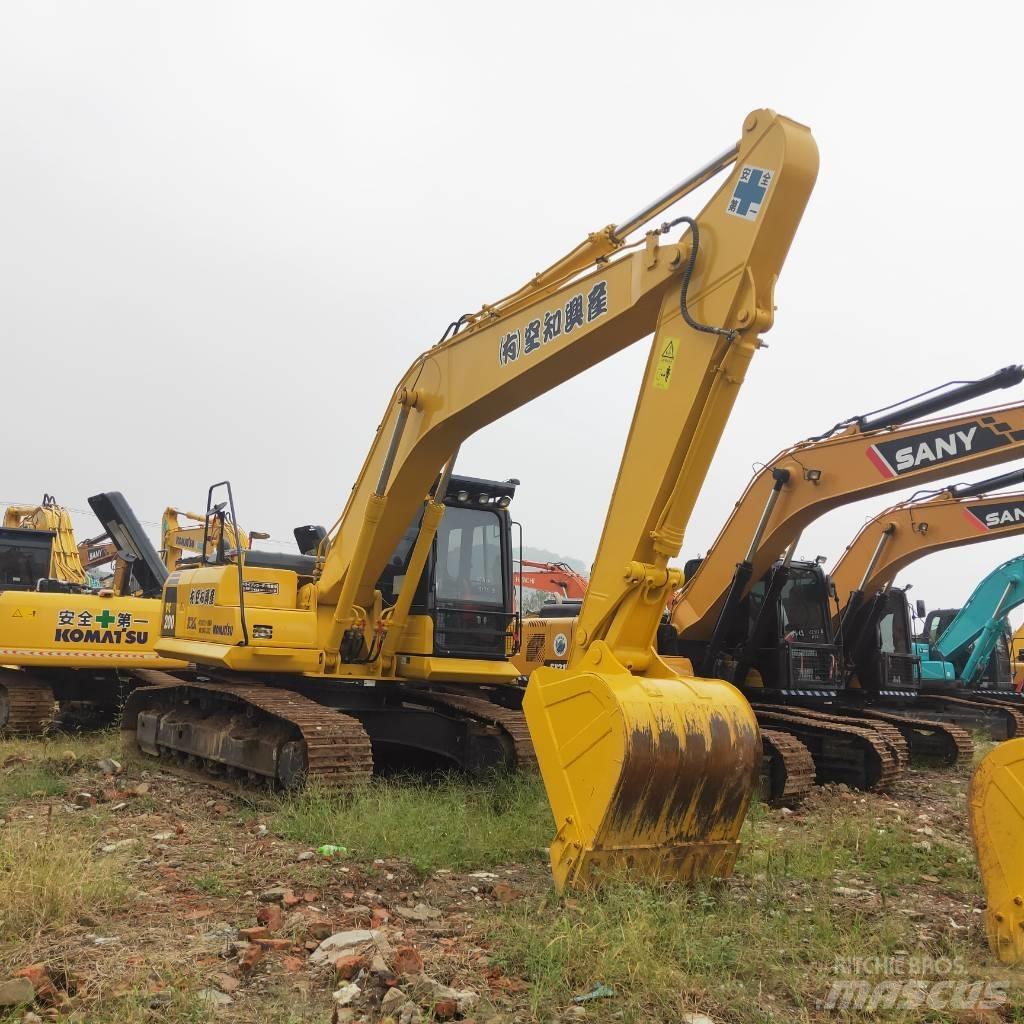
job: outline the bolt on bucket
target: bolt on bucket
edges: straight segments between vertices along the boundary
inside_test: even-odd
[[[557,889],[593,886],[611,873],[646,879],[685,880],[730,876],[739,850],[739,833],[760,773],[761,743],[754,714],[740,692],[726,682],[677,676],[657,660],[658,677],[635,676],[619,663],[605,643],[595,643],[577,666],[567,670],[540,668],[531,675],[523,707],[558,830],[549,850]]]

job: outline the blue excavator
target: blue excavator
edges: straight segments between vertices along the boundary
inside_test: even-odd
[[[1024,603],[1024,554],[1000,564],[981,581],[961,608],[933,610],[927,613],[922,634],[916,640],[914,650],[919,657],[922,683],[953,680],[970,689],[1009,690],[1011,683],[1007,615]]]

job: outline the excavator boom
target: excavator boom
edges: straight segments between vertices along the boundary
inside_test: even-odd
[[[982,490],[1024,479],[1024,472],[1019,471],[970,488],[966,493],[963,488],[948,488],[924,500],[911,499],[883,510],[862,528],[832,569],[831,576],[841,601],[855,591],[870,594],[892,584],[898,574],[915,561],[930,554],[956,547],[971,545],[999,537],[1024,534],[1024,491],[1008,492],[981,497]]]
[[[924,421],[905,422],[925,410],[933,410],[977,394],[1014,385],[1024,379],[1024,368],[1011,366],[987,378],[886,416],[855,418],[823,436],[799,443],[767,461],[748,485],[710,551],[692,575],[673,607],[672,624],[678,635],[693,640],[709,640],[729,595],[736,574],[737,552],[746,552],[746,580],[757,580],[797,541],[804,527],[832,509],[867,498],[1019,458],[1024,454],[1024,404],[1020,403]]]

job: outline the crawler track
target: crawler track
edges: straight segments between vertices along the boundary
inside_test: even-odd
[[[0,669],[0,732],[25,735],[42,734],[52,723],[55,716],[55,699],[53,691],[48,684],[35,680],[29,673],[8,669]]]
[[[964,695],[950,695],[935,693],[923,693],[916,699],[926,714],[930,711],[943,718],[947,717],[968,728],[987,728],[992,738],[999,740],[1024,736],[1024,709],[1014,706],[1013,702],[1004,702],[998,698],[991,699],[965,690]],[[979,721],[979,715],[989,722]]]
[[[858,788],[870,790],[887,788],[894,782],[909,759],[906,743],[895,728],[884,723],[854,723],[858,720],[797,707],[754,704],[753,709],[762,728],[784,732],[798,740],[808,748],[814,761],[817,783],[840,782]]]
[[[793,736],[779,730],[762,728],[761,733],[763,752],[761,779],[762,798],[768,803],[774,805],[789,805],[798,803],[804,799],[815,782],[815,765],[810,752],[806,746]]]
[[[259,683],[191,682],[140,688],[131,694],[125,707],[122,724],[128,744],[150,755],[175,756],[186,759],[190,768],[202,768],[215,775],[222,774],[260,778],[291,789],[311,780],[332,788],[347,788],[370,779],[374,767],[369,739],[358,720],[290,691]]]
[[[947,765],[967,764],[973,759],[974,745],[969,732],[957,725],[943,722],[911,713],[884,711],[876,708],[858,709],[857,714],[868,719],[888,722],[900,731],[909,746],[912,756],[936,759]]]
[[[484,699],[445,692],[428,691],[413,687],[405,687],[406,691],[413,695],[415,700],[435,707],[448,709],[497,727],[506,733],[513,741],[517,769],[538,769],[537,758],[523,712],[503,707]]]

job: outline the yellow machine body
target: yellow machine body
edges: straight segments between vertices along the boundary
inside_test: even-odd
[[[970,825],[986,900],[986,932],[990,947],[1002,963],[1019,963],[1024,961],[1024,788],[1024,739],[1010,739],[996,746],[978,765],[971,780],[969,795]]]
[[[158,655],[155,648],[160,622],[161,601],[151,598],[104,596],[88,593],[52,593],[5,591],[0,594],[0,664],[30,668],[95,669],[186,668],[185,662]]]
[[[456,330],[417,359],[398,386],[344,510],[306,576],[245,564],[255,553],[240,551],[233,564],[180,569],[167,580],[158,653],[225,670],[378,681],[410,679],[486,684],[519,675],[512,662],[441,659],[425,648],[430,633],[410,615],[410,602],[443,511],[432,488],[444,490],[461,443],[481,428],[643,338],[654,335],[622,461],[566,670],[537,670],[531,678],[522,704],[557,827],[551,861],[558,887],[588,883],[611,870],[682,879],[729,874],[737,854],[739,832],[755,785],[761,750],[755,717],[738,692],[725,683],[680,676],[655,654],[655,635],[666,601],[682,580],[667,563],[680,552],[684,530],[751,359],[774,320],[776,282],[817,176],[818,150],[808,129],[767,109],[748,115],[737,144],[630,220],[604,228],[513,294],[458,322]],[[675,221],[628,245],[626,237],[722,171],[723,183],[675,243],[660,243]],[[423,520],[398,602],[385,610],[376,584],[413,518],[423,508]]]

